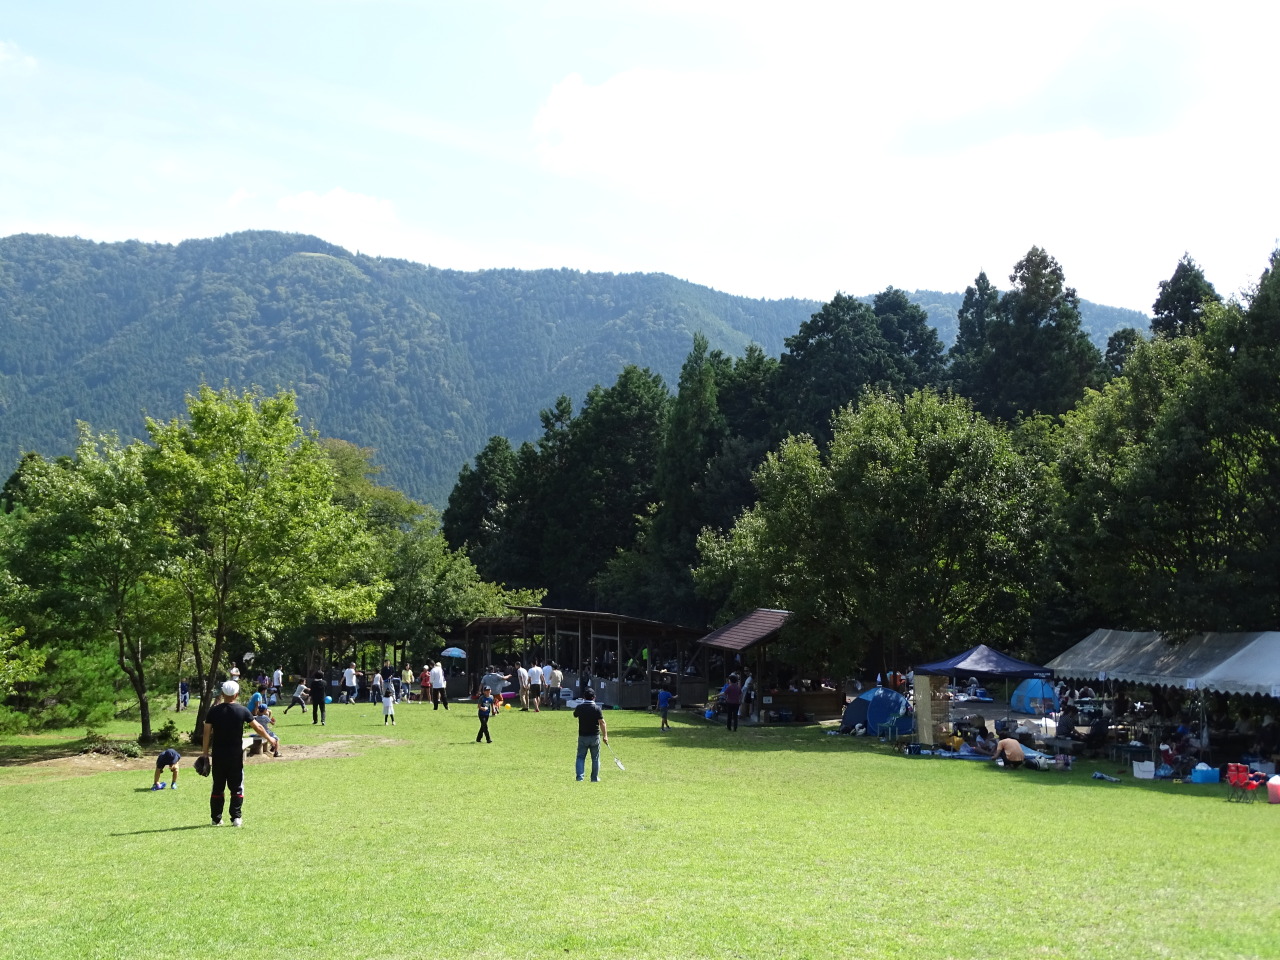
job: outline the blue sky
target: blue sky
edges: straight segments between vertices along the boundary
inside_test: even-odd
[[[838,289],[862,295],[888,286],[960,290],[983,268],[1000,284],[1033,243],[1055,255],[1084,298],[1145,311],[1185,250],[1197,259],[1223,294],[1236,293],[1258,277],[1280,235],[1271,49],[1280,33],[1279,4],[895,4],[708,2],[397,2],[41,3],[0,1],[0,236],[24,231],[170,242],[246,229],[300,230],[361,251],[462,269],[504,267],[663,272],[746,296],[830,298]]]

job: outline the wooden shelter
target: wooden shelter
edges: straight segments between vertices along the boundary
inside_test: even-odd
[[[824,719],[841,716],[845,705],[843,691],[823,690],[795,692],[768,689],[763,685],[766,647],[776,639],[791,616],[791,611],[765,608],[758,608],[708,634],[699,641],[702,646],[724,651],[727,675],[730,661],[737,656],[744,666],[752,668],[758,687],[751,717],[758,722],[772,713],[784,716],[803,716]]]

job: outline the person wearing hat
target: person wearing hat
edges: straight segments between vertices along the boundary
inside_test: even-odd
[[[589,687],[583,694],[584,700],[573,710],[579,725],[577,751],[575,765],[576,781],[584,780],[586,754],[590,751],[592,759],[591,782],[600,782],[600,748],[601,738],[608,745],[607,727],[602,709],[595,701],[595,691]]]
[[[271,738],[264,726],[243,705],[236,702],[239,692],[239,683],[230,679],[221,685],[222,701],[210,708],[206,716],[203,730],[202,757],[212,757],[212,791],[210,801],[211,818],[213,826],[221,826],[226,787],[231,789],[230,812],[232,823],[236,828],[242,826],[243,782],[243,769],[244,757],[242,743],[244,725],[249,723],[265,743]]]

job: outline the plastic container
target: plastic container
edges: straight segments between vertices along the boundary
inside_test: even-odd
[[[1220,774],[1218,768],[1200,768],[1198,767],[1192,770],[1190,779],[1192,783],[1203,784],[1215,784],[1220,782]]]
[[[1137,779],[1152,780],[1155,778],[1155,763],[1152,761],[1132,761],[1133,776]]]
[[[1267,781],[1268,802],[1272,804],[1280,804],[1280,774],[1272,777]]]

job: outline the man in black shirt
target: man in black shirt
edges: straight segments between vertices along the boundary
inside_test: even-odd
[[[309,690],[313,714],[313,726],[319,721],[320,725],[325,725],[325,711],[327,691],[327,684],[323,672],[318,669],[310,683]]]
[[[203,733],[202,756],[212,756],[212,792],[210,802],[211,819],[214,826],[221,826],[225,799],[224,792],[228,786],[231,790],[230,813],[233,825],[240,828],[243,799],[243,753],[242,740],[244,725],[248,722],[265,742],[268,738],[267,730],[249,712],[245,706],[236,702],[240,686],[233,680],[228,680],[221,686],[222,700],[210,708],[206,716]]]
[[[576,779],[581,782],[584,778],[585,758],[589,750],[592,758],[591,782],[599,782],[600,741],[603,736],[604,743],[608,744],[607,728],[602,709],[595,701],[595,691],[589,688],[584,691],[584,700],[574,709],[574,715],[578,720],[579,730],[578,743],[575,767]]]

